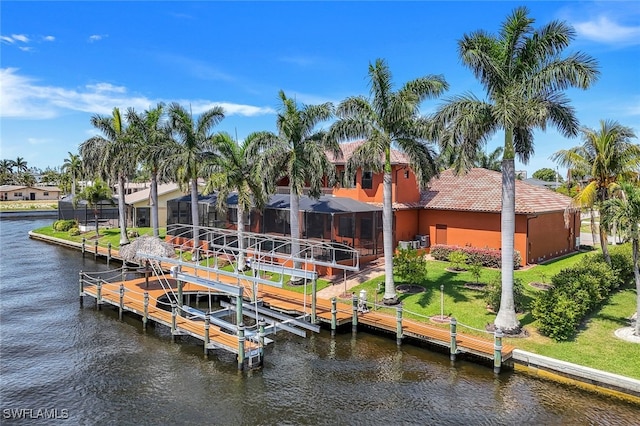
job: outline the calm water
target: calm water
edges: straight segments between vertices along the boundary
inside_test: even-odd
[[[332,339],[327,331],[304,339],[281,333],[267,350],[264,369],[239,374],[234,356],[218,351],[205,360],[198,342],[186,340],[171,344],[169,330],[158,325],[143,333],[140,318],[126,317],[121,323],[115,310],[96,311],[94,303],[87,299],[82,309],[78,302],[78,271],[106,270],[105,263],[81,258],[81,253],[28,239],[27,231],[49,224],[51,220],[0,220],[0,314],[1,342],[0,423],[47,424],[218,424],[222,425],[381,424],[456,424],[465,425],[488,424],[556,425],[563,424],[639,424],[640,407],[520,374],[508,373],[495,377],[491,369],[464,362],[451,366],[448,357],[407,345],[397,348],[394,340],[359,332],[354,338],[349,332]],[[41,418],[10,420],[11,410],[24,416]],[[53,420],[41,419],[47,415],[59,417]]]

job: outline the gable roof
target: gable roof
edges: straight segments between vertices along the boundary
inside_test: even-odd
[[[151,190],[152,188],[148,187],[144,189],[130,194],[125,194],[125,204],[134,204],[141,201],[149,199]],[[157,189],[158,191],[158,196],[159,196],[175,191],[179,191],[179,185],[175,183],[168,183],[164,184],[159,184]]]
[[[342,151],[342,158],[335,158],[331,152],[327,152],[327,157],[331,163],[339,165],[344,165],[358,148],[363,144],[364,144],[365,140],[361,140],[357,141],[340,143],[340,147]],[[397,150],[393,149],[391,151],[391,164],[409,164],[409,158],[403,153]]]
[[[439,178],[435,178],[430,181],[428,191],[422,196],[425,202],[424,209],[475,211],[486,212],[501,212],[502,173],[480,168],[472,168],[465,174],[456,175],[452,170],[447,170],[441,173]],[[559,211],[563,211],[571,204],[571,198],[546,188],[529,184],[516,179],[515,186],[516,195],[515,206],[515,214],[527,214]]]
[[[61,192],[61,189],[55,186],[36,186],[14,185],[0,185],[0,192],[8,192],[27,189],[32,189],[47,192]]]

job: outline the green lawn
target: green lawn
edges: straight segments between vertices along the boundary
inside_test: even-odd
[[[95,228],[89,231],[76,236],[70,236],[68,231],[60,232],[53,230],[52,226],[45,227],[33,230],[33,232],[45,235],[80,243],[82,242],[83,238],[86,240],[86,244],[92,246],[95,242]],[[109,229],[101,228],[99,230],[98,245],[102,247],[107,247],[110,242],[113,249],[119,248],[120,232],[120,228],[113,228]],[[134,228],[128,228],[129,231],[136,231],[140,235],[153,235],[153,230],[149,227],[138,227]],[[163,238],[166,234],[166,228],[159,228],[160,237]]]
[[[639,345],[618,339],[613,334],[616,329],[628,324],[628,319],[636,309],[635,290],[625,289],[616,293],[597,311],[591,314],[574,340],[558,343],[537,333],[536,322],[528,309],[517,317],[530,336],[526,338],[506,338],[506,342],[521,349],[590,367],[640,379],[640,359],[637,355],[640,349]],[[398,294],[404,309],[404,317],[425,321],[427,317],[441,315],[441,296],[440,285],[444,285],[444,314],[455,317],[458,321],[458,332],[489,337],[483,330],[487,324],[493,323],[495,314],[487,310],[484,300],[484,290],[475,290],[464,287],[466,283],[475,281],[469,272],[456,273],[447,271],[448,262],[430,261],[428,265],[428,279],[423,285],[426,291],[416,294]],[[542,291],[529,285],[530,282],[549,282],[552,276],[580,260],[587,253],[578,253],[524,270],[514,272],[515,276],[523,280],[526,300],[528,304]],[[366,282],[352,289],[357,295],[361,289],[366,289],[369,302],[382,300],[384,275]],[[484,269],[480,281],[485,283],[498,274],[497,270]],[[391,314],[395,316],[395,308],[379,307]],[[403,284],[402,280],[397,280],[397,285]]]

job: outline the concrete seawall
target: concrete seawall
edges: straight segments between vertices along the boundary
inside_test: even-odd
[[[0,212],[0,219],[4,219],[35,218],[47,218],[58,219],[58,210],[23,210],[21,211],[6,211]]]
[[[575,364],[536,354],[516,349],[514,349],[512,359],[514,370],[523,372],[548,379],[577,386],[581,388],[610,395],[640,404],[640,380],[635,379]]]

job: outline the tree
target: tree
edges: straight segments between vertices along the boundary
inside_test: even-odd
[[[566,150],[561,150],[553,154],[551,158],[561,165],[580,170],[587,170],[590,177],[590,183],[573,198],[573,207],[588,208],[592,212],[591,219],[592,231],[595,235],[595,223],[593,210],[601,206],[609,197],[608,190],[609,186],[620,178],[631,179],[638,176],[640,164],[640,145],[631,143],[631,139],[636,137],[632,129],[621,125],[617,122],[601,120],[599,130],[584,127],[581,129],[583,144]],[[599,230],[600,242],[604,258],[610,264],[610,257],[608,251],[607,227],[600,225]]]
[[[391,147],[395,147],[405,153],[416,176],[418,184],[421,188],[425,188],[430,178],[438,173],[434,152],[425,142],[431,134],[431,123],[426,119],[419,116],[419,106],[423,100],[439,96],[444,91],[448,89],[448,85],[442,76],[427,75],[410,81],[397,91],[393,91],[391,71],[384,60],[378,58],[374,64],[369,63],[370,93],[370,100],[363,97],[350,97],[341,102],[336,111],[338,119],[332,126],[330,132],[331,138],[339,140],[350,140],[363,137],[365,141],[353,154],[346,164],[346,177],[351,181],[359,168],[368,168],[375,172],[383,172],[383,245],[385,264],[385,291],[383,302],[389,304],[398,303],[393,276],[393,228]]]
[[[62,171],[70,176],[71,180],[71,192],[72,198],[75,198],[77,187],[77,179],[82,175],[82,171],[83,165],[81,157],[68,151],[68,158],[65,158],[62,167]]]
[[[16,174],[17,173],[24,172],[28,171],[27,162],[23,157],[17,157],[17,159],[13,162],[13,166],[15,169]]]
[[[127,111],[127,120],[130,124],[132,132],[132,136],[135,144],[138,157],[144,168],[149,171],[150,179],[151,183],[150,187],[151,225],[154,237],[159,237],[158,208],[158,183],[166,182],[168,171],[162,166],[165,158],[170,155],[170,139],[169,130],[163,121],[164,111],[164,104],[159,103],[155,108],[148,110],[141,114],[136,113],[132,108]]]
[[[61,175],[57,170],[58,169],[54,169],[47,167],[43,173],[42,174],[41,178],[41,182],[47,185],[60,185]]]
[[[299,199],[305,187],[309,184],[309,196],[316,198],[321,195],[323,176],[332,175],[334,167],[327,158],[326,151],[332,151],[337,158],[342,155],[337,142],[328,140],[325,133],[316,129],[320,123],[333,117],[333,107],[331,103],[316,105],[298,105],[295,99],[288,98],[282,90],[278,93],[281,104],[276,122],[278,133],[258,132],[252,136],[252,146],[250,152],[261,156],[261,166],[268,184],[270,185],[287,176],[289,182],[290,204],[290,229],[292,240],[292,258],[298,258],[300,251]],[[300,263],[295,261],[295,267],[299,269]]]
[[[476,158],[475,166],[486,169],[501,172],[501,157],[503,153],[503,147],[498,147],[488,154],[478,145],[479,151]]]
[[[169,127],[171,132],[170,153],[166,160],[165,166],[168,173],[173,176],[177,183],[183,188],[189,187],[191,196],[191,209],[193,233],[193,249],[199,248],[200,229],[199,231],[200,222],[198,206],[198,179],[201,175],[201,169],[214,158],[216,148],[214,142],[215,138],[212,129],[224,119],[224,112],[222,107],[216,106],[202,113],[195,121],[193,115],[180,105],[173,102],[169,107],[168,113],[169,117]]]
[[[244,217],[254,206],[261,210],[267,202],[262,185],[262,178],[258,162],[259,158],[251,154],[251,145],[257,134],[250,134],[242,144],[237,144],[228,133],[221,133],[216,136],[215,144],[218,150],[218,154],[214,160],[214,171],[209,177],[204,192],[209,193],[217,190],[217,208],[219,212],[228,209],[227,200],[232,191],[237,193],[237,224],[238,248],[237,269],[243,271],[246,267],[244,248]]]
[[[520,329],[514,306],[513,289],[513,264],[515,221],[515,156],[526,164],[533,153],[533,130],[537,128],[544,130],[548,124],[554,125],[565,137],[574,136],[578,129],[578,122],[564,90],[571,87],[587,89],[598,75],[596,61],[585,54],[576,53],[563,57],[562,53],[575,36],[574,30],[563,22],[553,21],[536,30],[526,8],[520,7],[505,19],[497,36],[481,30],[464,36],[458,43],[460,56],[464,64],[469,67],[486,90],[487,100],[481,100],[470,94],[454,97],[438,110],[435,117],[444,139],[454,141],[462,155],[474,154],[476,145],[484,143],[499,130],[504,130],[504,148],[502,166],[502,201],[501,222],[502,284],[500,308],[494,325],[508,333],[517,333]]]
[[[640,336],[640,275],[639,262],[640,240],[640,188],[628,182],[624,182],[620,184],[614,184],[611,186],[612,192],[612,197],[603,203],[601,222],[601,227],[605,227],[607,223],[613,222],[617,223],[622,232],[632,243],[633,271],[636,286],[637,298],[637,317],[635,329],[635,335]]]
[[[87,140],[80,145],[79,151],[85,166],[101,177],[117,179],[118,189],[118,201],[120,236],[120,246],[130,243],[127,234],[125,200],[125,183],[127,178],[132,175],[136,165],[136,153],[129,134],[127,124],[123,119],[118,108],[114,108],[111,116],[95,115],[91,117],[91,124],[102,133]]]
[[[98,178],[94,181],[93,185],[86,186],[72,201],[75,208],[80,200],[85,200],[94,213],[96,237],[97,239],[99,236],[99,227],[98,216],[99,210],[98,208],[101,203],[105,201],[109,201],[111,205],[115,204],[112,199],[112,194],[110,188],[105,182]]]
[[[550,168],[541,168],[533,173],[532,178],[539,179],[548,182],[553,182],[557,181],[559,182],[563,182],[562,177],[554,170]]]

